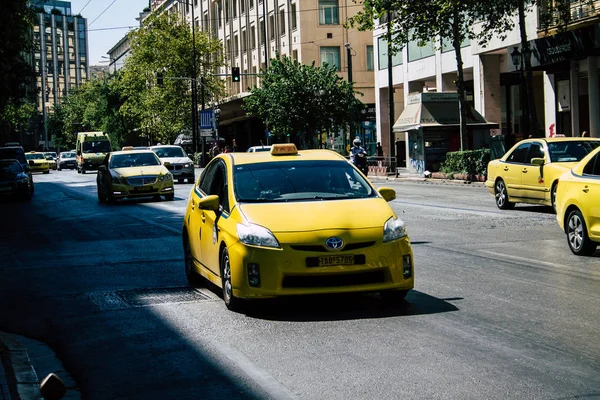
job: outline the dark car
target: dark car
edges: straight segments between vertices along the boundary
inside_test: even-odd
[[[69,152],[61,152],[58,157],[57,162],[57,170],[68,169],[76,169],[77,166],[76,161],[76,156],[75,152]]]
[[[33,182],[30,174],[27,174],[18,160],[14,159],[0,159],[0,197],[13,196],[20,199],[25,200],[31,199],[33,192]]]
[[[23,170],[30,178],[33,193],[34,188],[32,175],[30,167],[30,163],[26,158],[25,153],[22,147],[14,145],[16,146],[10,146],[0,147],[0,160],[5,159],[16,160],[20,163]]]

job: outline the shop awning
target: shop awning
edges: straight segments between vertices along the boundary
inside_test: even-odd
[[[457,126],[460,124],[458,96],[457,92],[442,92],[440,93],[418,93],[409,96],[407,104],[403,112],[395,123],[393,127],[394,132],[404,132],[422,127],[451,126]],[[498,124],[488,122],[471,106],[467,104],[467,126],[477,125],[484,126]]]

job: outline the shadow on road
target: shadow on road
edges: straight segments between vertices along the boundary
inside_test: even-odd
[[[411,290],[404,301],[400,301],[396,304],[385,303],[378,294],[356,294],[305,296],[255,301],[248,302],[245,312],[249,317],[277,321],[329,321],[362,319],[385,318],[404,316],[433,314],[446,312],[457,311],[457,307],[448,302],[418,291]]]

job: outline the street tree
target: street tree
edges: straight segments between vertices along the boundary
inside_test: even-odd
[[[386,38],[389,45],[391,54],[398,52],[410,41],[415,41],[421,45],[434,42],[435,47],[440,48],[442,40],[449,40],[453,46],[457,67],[457,75],[456,84],[459,100],[461,150],[466,149],[467,145],[466,95],[464,82],[463,61],[461,51],[462,44],[467,40],[477,40],[483,47],[490,40],[493,35],[504,36],[509,29],[510,17],[503,6],[497,6],[495,2],[490,2],[478,0],[362,0],[363,10],[347,21],[346,25],[356,27],[360,30],[373,30],[375,21],[382,18],[387,20],[387,27]]]
[[[245,98],[243,107],[246,112],[258,116],[266,125],[268,130],[274,133],[279,142],[289,135],[291,140],[301,146],[310,146],[314,145],[317,134],[323,132],[337,132],[353,121],[363,104],[356,96],[362,94],[354,90],[353,84],[346,81],[338,75],[336,67],[325,64],[317,67],[314,62],[308,66],[286,56],[272,59],[267,69],[263,73],[260,87],[251,88],[251,95]]]
[[[196,32],[194,45],[189,25],[176,15],[163,14],[149,17],[140,28],[130,33],[131,54],[126,61],[121,76],[121,84],[124,102],[120,110],[124,116],[138,120],[140,132],[152,137],[155,142],[172,143],[178,134],[185,130],[191,130],[192,116],[192,107],[191,90],[192,84],[203,85],[207,94],[206,103],[209,96],[217,97],[223,94],[223,86],[221,80],[214,76],[217,68],[224,65],[222,43],[207,32]],[[195,44],[196,52],[196,76],[193,76],[194,62],[192,49]]]
[[[0,36],[2,40],[0,44],[0,137],[10,134],[24,124],[23,117],[29,118],[33,112],[32,108],[33,100],[27,98],[28,90],[33,96],[33,82],[34,74],[32,66],[26,62],[25,54],[31,51],[33,44],[31,37],[31,31],[34,14],[28,6],[28,0],[3,1],[0,7]]]

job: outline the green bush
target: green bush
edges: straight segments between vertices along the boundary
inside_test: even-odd
[[[197,165],[201,165],[202,163],[202,153],[200,152],[196,152],[198,153],[194,153],[193,158],[194,164]]]
[[[487,172],[487,165],[490,160],[490,149],[480,149],[476,150],[472,150],[452,152],[447,153],[446,160],[441,164],[440,171],[447,174],[462,174],[486,176]]]

